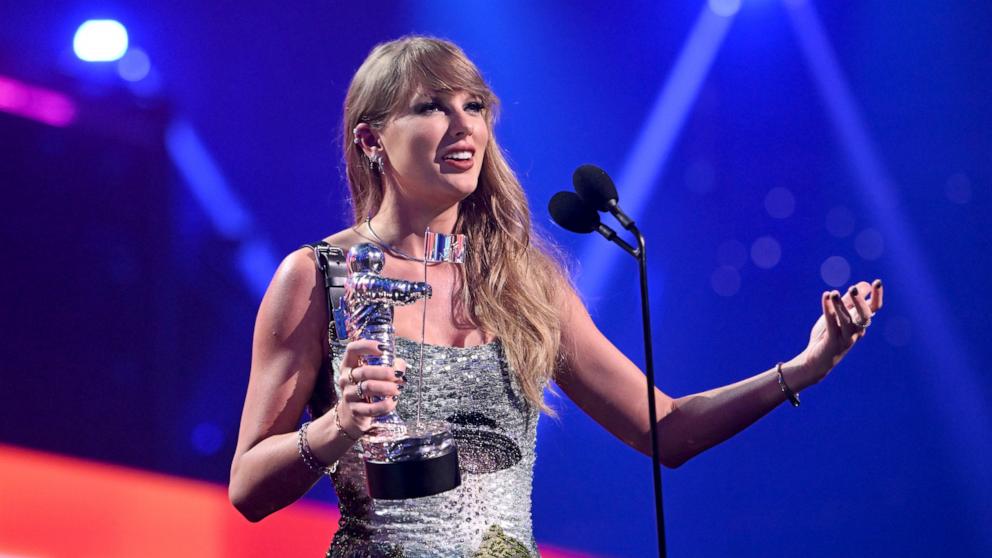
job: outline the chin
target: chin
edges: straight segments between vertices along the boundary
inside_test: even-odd
[[[459,199],[463,199],[473,193],[478,187],[478,177],[471,178],[463,176],[456,180],[448,180],[448,184],[452,190],[458,193]]]

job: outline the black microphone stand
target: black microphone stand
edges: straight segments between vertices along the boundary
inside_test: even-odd
[[[648,287],[646,254],[644,237],[632,223],[630,229],[637,239],[637,247],[639,267],[642,315],[646,369],[647,389],[652,457],[652,469],[657,525],[659,556],[663,558],[667,556],[662,494],[662,483],[660,467],[660,454],[658,444],[656,400],[654,395],[655,383],[654,365]]]
[[[645,241],[643,236],[634,223],[628,218],[619,220],[637,239],[637,248],[633,247],[617,236],[615,231],[606,225],[600,224],[596,231],[608,240],[620,246],[626,252],[638,260],[639,267],[641,302],[646,368],[647,391],[651,441],[652,471],[657,528],[659,557],[666,558],[667,554],[664,520],[659,448],[658,443],[656,402],[654,395],[655,381],[652,336],[650,326],[650,312]]]
[[[644,237],[631,219],[618,207],[615,188],[605,172],[594,167],[589,171],[581,167],[575,174],[581,178],[572,179],[578,184],[587,185],[580,173],[587,175],[591,172],[596,175],[592,177],[594,183],[592,188],[582,188],[595,200],[591,204],[577,193],[559,192],[552,197],[549,207],[553,220],[567,230],[583,234],[596,231],[609,241],[615,243],[631,256],[638,260],[639,266],[642,314],[645,352],[647,389],[653,479],[659,555],[663,558],[667,556],[662,496],[656,401],[654,396],[655,382],[652,337],[650,327],[650,307],[648,289],[646,250]],[[600,221],[597,211],[608,211],[638,239],[636,248],[617,236],[614,230]]]

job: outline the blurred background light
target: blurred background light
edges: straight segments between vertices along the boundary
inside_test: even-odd
[[[769,236],[764,236],[755,240],[751,247],[751,259],[756,266],[763,269],[770,269],[776,266],[780,262],[782,253],[780,243],[775,239]]]
[[[77,113],[77,109],[73,100],[68,96],[58,92],[35,86],[10,78],[0,76],[0,111],[37,121],[53,126],[61,127],[66,126],[75,120]]]
[[[728,266],[720,266],[711,274],[711,286],[716,294],[725,297],[733,296],[740,290],[741,284],[741,278],[739,272],[735,268]]]
[[[844,286],[851,276],[851,268],[847,260],[840,256],[830,256],[821,265],[821,277],[826,284],[832,287],[837,288]]]
[[[855,217],[852,211],[844,206],[836,206],[829,211],[826,216],[826,227],[829,234],[837,238],[844,238],[851,235],[855,228]]]
[[[105,19],[103,20],[89,20],[80,25],[74,36],[73,43],[73,50],[79,59],[89,62],[105,62],[114,61],[122,58],[128,50],[128,36],[126,28],[116,20]]]
[[[870,261],[875,260],[882,256],[884,249],[884,241],[881,234],[876,230],[872,228],[867,228],[859,233],[855,238],[855,249],[862,258]]]
[[[134,47],[129,49],[117,62],[117,71],[119,76],[126,81],[131,82],[137,82],[143,80],[148,76],[151,69],[150,59],[145,51],[139,47]]]
[[[709,0],[708,4],[710,9],[717,15],[725,17],[733,16],[739,11],[741,4],[740,0]]]
[[[792,215],[795,209],[795,197],[789,189],[782,187],[774,187],[766,195],[764,202],[766,210],[771,217],[778,219],[785,219]]]

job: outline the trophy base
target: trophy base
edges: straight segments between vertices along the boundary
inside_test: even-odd
[[[385,463],[366,461],[365,465],[369,494],[372,498],[392,500],[418,498],[438,494],[458,487],[461,482],[457,453],[453,450],[446,454],[436,458]]]
[[[446,422],[422,422],[409,424],[399,423],[382,423],[375,426],[362,441],[369,494],[372,498],[392,500],[425,497],[457,488],[461,482],[457,450],[453,435]]]

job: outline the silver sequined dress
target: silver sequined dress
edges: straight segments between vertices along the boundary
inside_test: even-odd
[[[423,417],[449,421],[456,438],[463,484],[452,491],[424,498],[395,501],[372,499],[367,494],[364,466],[357,444],[342,457],[332,478],[341,511],[339,528],[327,554],[328,558],[396,556],[411,557],[530,557],[539,554],[532,535],[531,497],[538,412],[524,397],[506,359],[499,340],[488,344],[464,348],[430,345],[424,346]],[[396,353],[408,363],[408,382],[396,408],[404,421],[415,419],[420,351],[419,343],[397,337]],[[334,345],[333,373],[336,386],[344,344]]]

